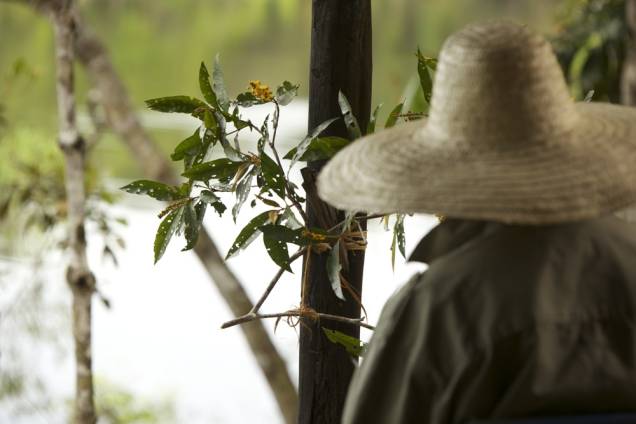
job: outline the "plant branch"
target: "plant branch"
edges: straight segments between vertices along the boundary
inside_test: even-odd
[[[259,310],[281,277],[285,271],[283,268],[279,268],[279,269],[268,285],[266,289],[259,299],[247,315],[257,314]],[[295,254],[291,256],[289,262],[290,264],[303,255],[307,249],[304,247],[299,249]]]
[[[312,311],[291,310],[286,312],[269,314],[257,314],[251,313],[226,322],[220,328],[225,329],[238,325],[257,320],[272,318],[299,317],[303,317],[312,319],[316,321],[324,320],[328,320],[346,323],[366,328],[371,330],[375,330],[375,327],[362,321],[362,318],[350,318],[331,314],[319,313]]]

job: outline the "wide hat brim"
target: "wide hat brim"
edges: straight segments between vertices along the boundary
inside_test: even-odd
[[[430,129],[425,120],[413,121],[362,138],[343,149],[325,167],[318,178],[318,194],[327,202],[341,209],[385,213],[393,212],[438,214],[457,218],[490,220],[508,223],[543,224],[582,220],[609,214],[636,202],[636,109],[601,103],[577,103],[578,124],[564,134],[543,134],[542,138],[526,141],[513,140],[495,149],[477,140],[467,143],[445,138]]]

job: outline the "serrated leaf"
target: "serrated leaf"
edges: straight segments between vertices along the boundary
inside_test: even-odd
[[[345,95],[340,91],[338,96],[338,100],[340,107],[345,123],[348,132],[351,139],[354,140],[361,137],[361,131],[357,120],[353,113],[349,102]]]
[[[200,139],[199,134],[199,130],[197,129],[192,136],[185,139],[178,144],[171,155],[171,159],[174,161],[178,161],[183,159],[187,156],[195,156],[200,153],[203,146]]]
[[[198,239],[200,223],[199,217],[191,201],[188,204],[183,207],[183,219],[185,227],[184,232],[186,240],[186,245],[181,251],[186,251],[191,249],[195,246]]]
[[[367,128],[367,134],[371,134],[375,132],[378,114],[380,110],[383,105],[379,104],[374,110],[372,114],[371,115]]]
[[[236,162],[226,158],[222,158],[215,160],[199,164],[193,166],[182,174],[185,177],[199,181],[207,181],[213,179],[217,179],[222,182],[226,182],[232,179],[243,162]]]
[[[193,114],[198,109],[206,106],[206,104],[200,100],[189,96],[172,96],[168,97],[158,98],[146,100],[146,105],[151,109],[157,111],[171,113],[182,113]]]
[[[223,73],[221,68],[220,63],[219,55],[217,54],[215,58],[213,72],[213,90],[216,96],[217,100],[219,106],[222,110],[227,111],[229,104],[229,99],[225,85]]]
[[[155,237],[154,246],[154,262],[155,264],[161,259],[172,237],[181,225],[184,209],[185,208],[181,207],[169,213],[160,224]]]
[[[403,258],[406,258],[405,247],[405,241],[404,218],[404,214],[399,214],[394,229],[397,235],[397,240],[398,248]]]
[[[217,99],[210,82],[210,76],[204,62],[201,62],[199,73],[199,84],[201,92],[207,102],[214,107],[218,107]]]
[[[290,168],[300,159],[307,149],[312,140],[316,138],[326,129],[334,122],[341,118],[332,118],[320,124],[315,128],[299,143],[297,147],[291,163]]]
[[[178,188],[166,185],[162,183],[149,180],[137,180],[127,185],[120,188],[120,189],[129,193],[147,195],[157,200],[164,201],[171,201],[179,199],[183,197]]]
[[[266,250],[272,260],[280,267],[288,272],[292,272],[289,264],[290,260],[286,241],[279,240],[264,232],[263,235],[263,239]]]
[[[394,126],[396,124],[400,114],[401,114],[403,109],[404,103],[400,103],[391,111],[389,115],[385,124],[385,128],[390,128]]]
[[[356,338],[348,335],[339,331],[328,329],[323,327],[322,329],[329,341],[333,343],[338,344],[344,347],[349,354],[359,357],[364,356],[367,344]]]
[[[277,88],[276,93],[275,99],[279,105],[284,106],[290,103],[297,94],[298,89],[300,85],[295,85],[288,81],[284,81],[282,85]]]
[[[298,158],[299,161],[308,162],[322,160],[327,160],[331,158],[344,147],[350,143],[350,140],[344,138],[332,136],[334,137],[322,137],[313,139],[307,147],[303,155]],[[292,159],[296,154],[297,150],[295,147],[284,156],[284,159]]]
[[[329,254],[326,262],[327,270],[328,277],[331,284],[331,287],[335,295],[341,300],[346,301],[342,289],[340,277],[341,266],[340,259],[340,251],[339,247],[340,245],[339,241],[334,244]]]
[[[267,188],[272,189],[276,194],[282,198],[285,198],[285,190],[286,179],[283,171],[277,163],[266,154],[264,152],[261,156],[261,166],[262,172]]]
[[[241,179],[237,185],[236,192],[236,202],[232,209],[232,215],[235,223],[239,212],[244,203],[247,199],[251,190],[252,181],[254,176],[254,168],[242,179]]]
[[[260,129],[261,136],[258,141],[257,144],[257,148],[259,155],[260,155],[264,154],[264,150],[265,146],[269,141],[269,128],[268,123],[269,119],[269,115],[268,114],[265,118],[263,123]]]
[[[269,211],[260,214],[253,218],[239,233],[228,252],[225,259],[228,259],[236,254],[241,250],[244,249],[262,233],[259,228],[267,223],[269,218]]]

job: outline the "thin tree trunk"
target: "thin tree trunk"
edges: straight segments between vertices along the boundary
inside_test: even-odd
[[[114,132],[119,135],[137,161],[146,177],[172,184],[179,184],[179,179],[171,164],[142,126],[136,113],[128,97],[127,91],[111,62],[105,46],[85,25],[76,9],[73,12],[76,33],[75,46],[78,61],[84,66],[94,87],[99,92],[99,100],[105,112],[107,122]],[[286,424],[295,423],[297,418],[298,396],[286,365],[261,322],[255,322],[241,327],[249,346],[271,389]],[[202,227],[198,243],[194,250],[227,304],[235,315],[239,316],[251,310],[253,305],[242,285],[228,267],[208,232]],[[47,13],[56,8],[61,0],[22,0],[40,11]]]
[[[370,115],[372,59],[371,40],[371,0],[313,0],[312,19],[312,40],[310,73],[309,128],[312,129],[328,119],[339,116],[338,94],[341,90],[347,97],[362,129],[366,129]],[[305,319],[300,334],[299,424],[330,424],[339,423],[349,383],[355,368],[355,361],[340,347],[328,341],[319,324]],[[306,305],[320,312],[352,317],[360,317],[360,304],[348,292],[346,302],[340,300],[333,294],[326,270],[326,255],[312,253],[309,262],[308,277],[304,293]],[[303,170],[304,186],[306,191],[308,223],[310,227],[328,228],[343,219],[343,213],[332,208],[316,197],[315,178],[324,163],[314,162]],[[359,299],[362,291],[363,252],[349,253],[347,269],[343,274]],[[359,338],[359,327],[341,323],[329,323],[328,328],[340,331]],[[344,124],[339,121],[331,126],[324,134],[348,137]]]
[[[66,188],[68,211],[70,261],[67,271],[67,280],[72,292],[72,309],[73,332],[75,343],[76,375],[76,393],[74,405],[74,422],[78,424],[96,424],[96,414],[94,404],[91,333],[91,307],[92,295],[95,289],[95,279],[87,264],[85,229],[84,225],[85,215],[85,142],[77,130],[75,111],[74,76],[74,24],[71,12],[72,0],[67,0],[60,4],[59,8],[51,12],[55,35],[57,79],[56,79],[59,123],[59,145],[64,155],[66,164]]]
[[[628,36],[626,42],[626,56],[622,71],[621,92],[621,102],[626,105],[632,106],[636,106],[636,0],[626,0],[625,17],[628,29]]]

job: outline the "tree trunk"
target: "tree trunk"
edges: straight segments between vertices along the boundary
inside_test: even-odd
[[[626,42],[626,56],[622,71],[621,92],[621,100],[623,104],[631,106],[636,106],[636,0],[626,0],[625,16],[628,29],[628,36]]]
[[[309,126],[310,130],[328,119],[339,116],[338,94],[341,90],[350,101],[354,115],[358,118],[361,129],[366,129],[370,115],[371,103],[372,48],[371,41],[371,0],[313,0],[312,19],[312,38],[310,71]],[[305,319],[300,331],[299,424],[339,424],[349,383],[356,365],[355,361],[340,347],[327,340],[319,324]],[[307,279],[303,293],[305,305],[321,312],[353,317],[360,317],[360,304],[348,293],[344,293],[348,300],[344,303],[334,295],[326,271],[326,255],[311,253]],[[315,187],[315,177],[324,163],[312,162],[303,171],[307,202],[308,226],[327,228],[343,220],[343,213],[330,207],[317,197]],[[347,269],[342,271],[344,276],[354,291],[361,296],[364,254],[349,252]],[[329,323],[325,326],[359,338],[359,327],[341,323]],[[322,134],[348,137],[344,124],[339,120]]]
[[[113,66],[103,43],[88,29],[75,9],[74,14],[76,31],[75,48],[79,62],[85,67],[93,86],[98,90],[100,103],[105,111],[107,123],[128,147],[147,178],[158,180],[171,184],[179,184],[179,179],[171,164],[142,126],[130,101],[124,85]],[[298,395],[284,361],[261,322],[255,322],[241,326],[244,336],[273,393],[285,422],[289,424],[295,423],[297,418]],[[250,311],[253,305],[239,281],[227,266],[207,230],[202,228],[199,235],[199,241],[194,250],[222,296],[234,314],[238,316]],[[36,8],[39,11],[48,14],[58,6],[61,0],[17,0]]]
[[[85,142],[78,132],[76,124],[74,82],[74,44],[75,29],[71,11],[72,0],[63,1],[51,14],[55,33],[57,79],[56,80],[59,123],[59,144],[66,162],[66,174],[65,178],[68,209],[70,260],[67,270],[67,281],[72,293],[72,313],[73,333],[75,344],[76,374],[76,393],[74,404],[73,422],[77,424],[96,424],[96,416],[94,400],[92,364],[91,321],[91,307],[92,295],[95,289],[95,281],[87,262],[84,220],[85,220]]]

